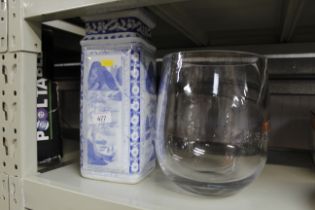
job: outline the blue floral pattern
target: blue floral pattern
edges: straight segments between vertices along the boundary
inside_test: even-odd
[[[154,142],[156,126],[156,106],[157,100],[156,96],[157,92],[157,81],[156,70],[154,65],[152,61],[151,60],[146,68],[146,77],[145,82],[146,92],[150,95],[150,99],[147,104],[148,112],[146,116],[145,125],[145,139],[150,140],[151,140],[153,145],[152,146],[154,149]],[[150,158],[150,160],[156,159],[155,158],[155,153],[153,152]]]
[[[155,131],[155,144],[156,152],[160,154],[165,154],[166,152],[163,143],[165,135],[165,131],[164,126],[165,128],[165,121],[166,109],[167,99],[168,101],[167,94],[167,86],[169,85],[170,79],[170,72],[172,71],[169,71],[171,62],[169,61],[162,62],[168,65],[163,67],[164,71],[162,72],[161,73],[161,78],[158,91],[158,95],[157,116],[157,120],[156,125],[157,127]],[[159,159],[160,163],[161,162],[165,160]],[[160,155],[161,158],[161,156],[165,157],[167,156]]]
[[[88,141],[88,152],[89,162],[90,164],[99,165],[107,165],[108,163],[113,161],[115,155],[113,146],[108,146],[105,141],[96,142],[92,143],[91,141]],[[103,154],[99,154],[96,152],[94,151],[100,151],[100,150],[104,151]],[[99,148],[95,148],[95,146],[101,147]]]
[[[141,38],[142,36],[136,33],[132,32],[128,32],[126,33],[110,34],[92,34],[88,35],[83,38],[83,41],[90,40],[107,40],[121,38]]]
[[[122,87],[122,68],[120,67],[114,66],[110,72],[106,67],[101,66],[100,62],[95,62],[93,63],[89,72],[88,81],[88,89],[90,90],[105,91],[103,90],[109,91],[112,93],[107,97],[113,100],[120,101],[122,100],[122,95],[121,91]]]
[[[82,51],[81,56],[81,61],[80,78],[80,166],[82,169],[83,165],[83,146],[86,141],[84,137],[83,126],[83,87],[84,69],[84,60],[85,54],[84,56],[84,51]]]
[[[131,106],[130,113],[130,158],[129,173],[138,173],[140,169],[140,157],[139,159],[140,151],[140,116],[140,109],[141,111],[140,102],[140,88],[141,90],[140,83],[140,50],[131,50],[130,69],[130,102]],[[139,104],[138,105],[137,109],[134,108],[135,104]]]
[[[86,22],[86,31],[87,35],[98,34],[110,34],[122,32],[134,32],[146,38],[150,37],[151,35],[151,29],[145,24],[142,21],[135,17],[122,17],[124,18],[119,18],[103,20],[95,21],[90,21]]]
[[[86,108],[87,114],[86,116],[87,120],[85,125],[87,142],[87,155],[89,164],[98,165],[107,165],[115,160],[116,148],[112,139],[116,136],[117,138],[117,128],[120,124],[119,112],[122,99],[122,65],[103,66],[100,61],[91,61],[90,67],[86,74],[87,76],[86,85],[87,90],[85,94],[87,107]],[[105,121],[101,120],[106,118],[111,120]]]
[[[157,93],[157,89],[156,89],[157,87],[156,74],[153,63],[151,62],[150,61],[149,66],[146,72],[147,72],[146,79],[146,88],[147,92],[149,92],[151,94],[155,94]]]

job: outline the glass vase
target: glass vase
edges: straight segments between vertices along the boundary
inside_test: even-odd
[[[205,195],[218,195],[223,196],[233,194],[253,181],[256,176],[262,171],[266,161],[268,134],[270,129],[268,109],[268,90],[267,59],[263,56],[251,53],[232,51],[190,51],[175,53],[165,56],[163,60],[162,75],[159,89],[157,118],[156,151],[159,163],[165,175],[181,187],[195,193]]]

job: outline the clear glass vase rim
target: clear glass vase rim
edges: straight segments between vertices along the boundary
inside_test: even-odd
[[[229,55],[228,54],[232,57],[234,55],[242,55],[246,56],[246,55],[250,56],[255,57],[259,60],[263,60],[265,64],[267,61],[267,57],[263,55],[256,53],[244,51],[230,50],[189,50],[185,51],[179,51],[170,53],[164,56],[163,59],[164,60],[180,54],[184,55],[184,59],[186,55],[190,56],[189,55],[193,57],[195,55],[204,53],[205,55],[209,57],[211,53],[221,53],[223,57],[224,55],[225,54]],[[253,63],[257,63],[257,61],[253,62],[247,62],[235,64],[220,64],[223,65],[252,65]],[[217,64],[211,64],[210,62],[209,66],[212,65],[219,65]],[[199,64],[194,64],[197,65]]]

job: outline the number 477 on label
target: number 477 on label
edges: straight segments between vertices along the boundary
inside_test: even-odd
[[[92,118],[93,124],[103,124],[112,122],[112,119],[111,112],[103,112],[101,113],[97,113],[93,114],[93,120]]]

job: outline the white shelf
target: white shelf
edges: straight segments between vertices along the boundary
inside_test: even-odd
[[[224,198],[202,197],[197,196],[184,192],[174,184],[166,179],[159,169],[155,170],[150,176],[138,184],[134,185],[121,184],[91,180],[80,177],[78,164],[74,164],[35,176],[29,177],[24,180],[25,199],[26,207],[35,210],[68,209],[84,210],[89,209],[152,209],[161,209],[165,210],[172,209],[188,210],[195,209],[213,209],[218,210],[233,209],[252,210],[279,209],[294,210],[301,209],[306,210],[315,208],[315,171],[308,169],[274,165],[267,165],[264,170],[261,176],[256,179],[250,186],[233,196]]]
[[[120,10],[153,5],[184,1],[185,0],[121,0],[66,0],[68,1],[60,0],[53,0],[55,1],[47,0],[28,0],[28,2],[24,4],[25,12],[25,18],[34,20],[41,21],[55,20],[59,18],[83,16],[89,15],[93,15],[102,13],[110,11]]]

